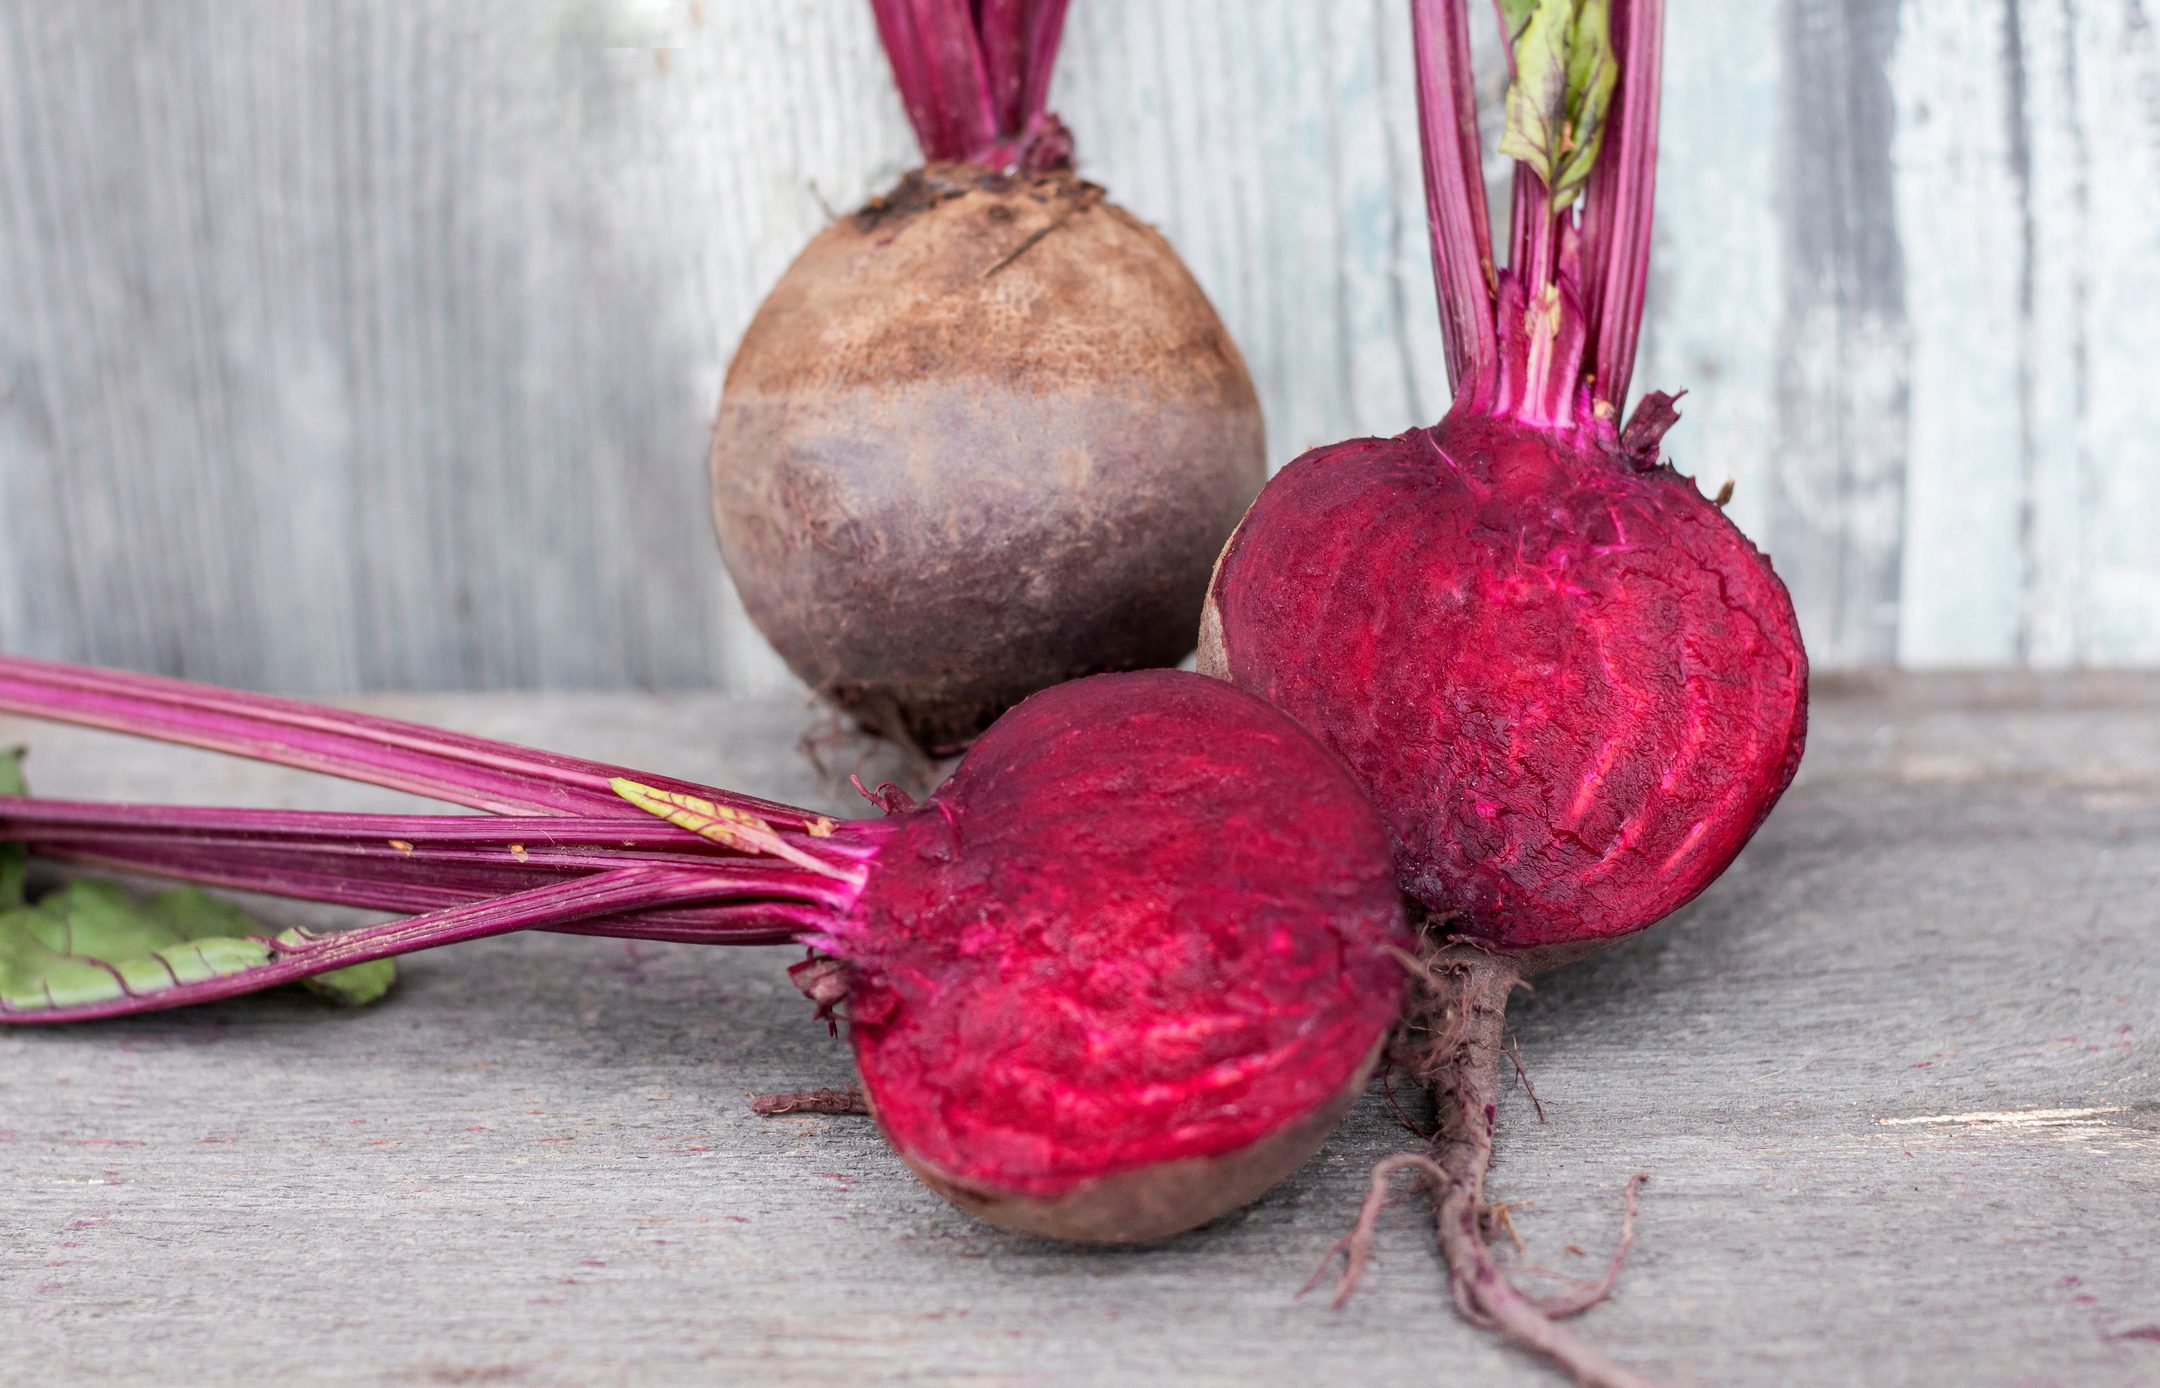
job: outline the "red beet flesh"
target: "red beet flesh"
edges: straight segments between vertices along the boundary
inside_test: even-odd
[[[1459,932],[1506,951],[1565,949],[1639,930],[1693,898],[1731,862],[1788,784],[1801,758],[1807,666],[1789,597],[1764,558],[1689,480],[1667,468],[1638,469],[1585,430],[1565,434],[1472,413],[1392,439],[1355,440],[1304,454],[1267,486],[1226,549],[1212,590],[1213,668],[1298,718],[1349,763],[1390,820],[1401,885]]]
[[[1252,696],[1192,675],[1157,671],[1080,680],[1026,700],[976,744],[952,780],[893,829],[835,950],[850,964],[849,1033],[870,1102],[894,1147],[942,1193],[1002,1224],[1061,1236],[1125,1241],[1169,1235],[1244,1203],[1309,1156],[1363,1082],[1398,1009],[1405,977],[1389,948],[1406,944],[1382,821],[1337,762],[1305,732]]]

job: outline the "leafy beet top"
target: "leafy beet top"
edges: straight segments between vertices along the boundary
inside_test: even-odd
[[[1330,1104],[1361,1079],[1402,995],[1403,971],[1386,947],[1403,943],[1400,904],[1387,879],[1385,826],[1336,761],[1307,734],[1258,700],[1214,681],[1162,670],[1075,682],[1022,703],[976,745],[957,774],[885,841],[841,948],[854,970],[848,1009],[853,1049],[873,1107],[902,1155],[954,1185],[1045,1200],[1117,1171],[1236,1153]]]
[[[1789,782],[1799,762],[1805,725],[1805,660],[1787,592],[1747,539],[1684,478],[1667,468],[1639,468],[1595,446],[1491,417],[1452,415],[1438,427],[1312,451],[1286,467],[1228,547],[1216,588],[1229,675],[1310,726],[1352,766],[1389,816],[1402,885],[1430,909],[1459,917],[1456,929],[1510,950],[1604,939],[1641,928],[1690,900],[1729,864]]]

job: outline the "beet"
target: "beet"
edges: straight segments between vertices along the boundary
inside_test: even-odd
[[[419,791],[503,816],[395,816],[105,805],[0,798],[0,836],[52,855],[224,885],[421,915],[335,935],[268,938],[270,962],[154,989],[115,982],[95,998],[12,998],[0,986],[0,1021],[68,1021],[127,1014],[244,993],[376,958],[522,928],[709,943],[803,942],[812,951],[795,976],[823,1014],[844,1019],[872,1112],[906,1164],[953,1202],[1004,1226],[1070,1239],[1125,1242],[1165,1237],[1248,1202],[1309,1157],[1367,1081],[1404,993],[1402,904],[1391,883],[1385,825],[1334,757],[1274,708],[1224,683],[1168,670],[1099,676],[1034,695],[989,729],[946,784],[918,806],[887,786],[887,817],[846,823],[730,792],[304,704],[44,662],[0,658],[0,710],[83,722]]]
[[[1079,674],[1174,664],[1187,653],[1213,558],[1266,475],[1262,416],[1242,358],[1203,292],[1163,238],[1070,171],[1070,139],[1042,106],[1065,6],[1058,0],[970,8],[878,0],[882,33],[929,164],[814,238],[757,311],[728,371],[711,448],[714,512],[723,555],[750,616],[798,676],[866,727],[936,755],[959,749],[1022,696]],[[1027,84],[997,78],[1026,62]]]
[[[1439,425],[1307,452],[1268,483],[1221,554],[1202,624],[1201,669],[1268,697],[1342,756],[1389,820],[1399,883],[1423,908],[1427,984],[1410,1012],[1406,1057],[1440,1097],[1429,1155],[1384,1165],[1349,1255],[1343,1295],[1354,1285],[1390,1173],[1417,1169],[1431,1187],[1457,1302],[1466,1314],[1552,1356],[1587,1384],[1641,1382],[1552,1323],[1602,1297],[1611,1278],[1544,1302],[1516,1291],[1490,1260],[1480,1223],[1508,995],[1523,977],[1644,928],[1692,899],[1730,864],[1793,778],[1804,743],[1807,664],[1791,601],[1766,560],[1709,499],[1659,457],[1674,397],[1652,392],[1620,428],[1639,330],[1649,253],[1662,19],[1661,0],[1610,0],[1571,0],[1514,0],[1501,6],[1511,74],[1502,152],[1516,158],[1509,264],[1498,268],[1489,237],[1464,0],[1412,0],[1427,187],[1453,404]]]
[[[1225,705],[1198,676],[1156,672],[1082,680],[1028,699],[976,743],[956,774],[880,846],[877,868],[835,952],[852,963],[851,1039],[870,1103],[910,1166],[953,1200],[1004,1225],[1068,1237],[1156,1237],[1246,1203],[1305,1159],[1364,1086],[1402,990],[1402,971],[1383,947],[1399,941],[1399,904],[1387,889],[1385,831],[1350,781],[1307,736],[1255,699]]]
[[[1302,720],[1349,763],[1390,819],[1401,886],[1455,932],[1511,954],[1594,944],[1644,928],[1693,898],[1728,866],[1791,780],[1803,749],[1806,666],[1789,598],[1766,561],[1692,482],[1667,468],[1640,468],[1592,436],[1575,438],[1467,410],[1390,440],[1358,440],[1305,454],[1273,481],[1224,553],[1215,595],[1220,632],[1205,665]]]

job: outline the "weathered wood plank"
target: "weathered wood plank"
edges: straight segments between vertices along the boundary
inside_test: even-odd
[[[1786,0],[1780,50],[1783,61],[1778,196],[1781,213],[1783,302],[1778,330],[1777,461],[1769,544],[1791,588],[1812,655],[1832,665],[1891,661],[1897,655],[1900,555],[1909,433],[1911,337],[1891,154],[1895,106],[1889,71],[1900,6],[1865,0]]]
[[[2092,144],[2087,135],[2083,66],[2109,57],[2087,53],[2071,6],[2037,6],[2019,16],[2027,101],[2031,113],[2031,179],[2026,188],[2034,226],[2030,331],[2025,344],[2029,373],[2027,546],[2031,653],[2036,662],[2057,665],[2092,659],[2089,636],[2092,615],[2086,606],[2088,518],[2093,508],[2097,469],[2085,423],[2089,410],[2090,340],[2097,265],[2090,262]]]
[[[744,1092],[841,1082],[847,1066],[783,978],[784,954],[510,937],[415,959],[389,1002],[353,1016],[282,996],[57,1033],[0,1032],[0,1379],[17,1384],[768,1381],[1556,1383],[1453,1318],[1419,1213],[1395,1209],[1364,1292],[1341,1314],[1290,1294],[1351,1216],[1368,1162],[1402,1143],[1376,1093],[1307,1170],[1249,1211],[1155,1250],[1093,1253],[1007,1236],[954,1213],[910,1180],[861,1119],[753,1119]],[[1612,1236],[1621,1181],[1647,1169],[1639,1246],[1618,1296],[1582,1325],[1629,1362],[1679,1382],[2146,1386],[2160,1376],[2160,1345],[2124,1333],[2160,1323],[2160,797],[2160,679],[2122,677],[1825,680],[1802,778],[1738,866],[1687,913],[1597,960],[1543,979],[1515,1022],[1550,1120],[1541,1126],[1518,1089],[1504,1101],[1495,1185],[1540,1263],[1587,1266]],[[386,700],[381,708],[840,806],[833,789],[788,751],[800,710],[710,697]],[[0,740],[35,739],[34,773],[49,791],[283,803],[373,803],[353,789],[74,732],[0,722]]]
[[[1904,308],[1910,324],[1909,429],[1896,656],[1911,663],[1970,666],[2009,663],[2024,655],[2028,556],[2020,526],[2027,486],[2027,347],[2035,306],[2025,62],[2015,6],[1910,6],[1895,45],[1891,83],[1897,102],[1892,148],[1897,221],[1916,241],[1903,271]]]
[[[2159,321],[2160,309],[2160,36],[2148,0],[2126,0],[2116,5],[2068,5],[2074,68],[2063,74],[2078,103],[2073,129],[2086,154],[2077,199],[2084,223],[2078,252],[2087,287],[2071,299],[2080,316],[2072,352],[2079,371],[2071,385],[2082,394],[2075,434],[2081,471],[2082,576],[2073,617],[2082,633],[2076,658],[2097,663],[2160,662],[2160,446],[2155,429],[2154,356],[2139,326]]]
[[[1906,274],[1913,374],[1899,657],[1914,664],[2137,663],[2155,659],[2155,544],[2153,408],[2149,369],[2129,361],[2139,320],[2152,313],[2160,246],[2150,228],[2160,209],[2160,77],[2152,30],[2141,6],[1990,3],[1908,6],[1896,48],[1899,223],[1914,247]]]

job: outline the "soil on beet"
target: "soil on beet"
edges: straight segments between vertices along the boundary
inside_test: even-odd
[[[723,554],[750,615],[797,675],[868,727],[936,755],[957,750],[1026,694],[1081,674],[1175,664],[1189,651],[1212,560],[1266,475],[1261,412],[1241,356],[1198,285],[1161,236],[1067,172],[1008,176],[947,164],[912,174],[891,193],[818,235],[758,311],[728,374],[710,453],[715,517]]]

